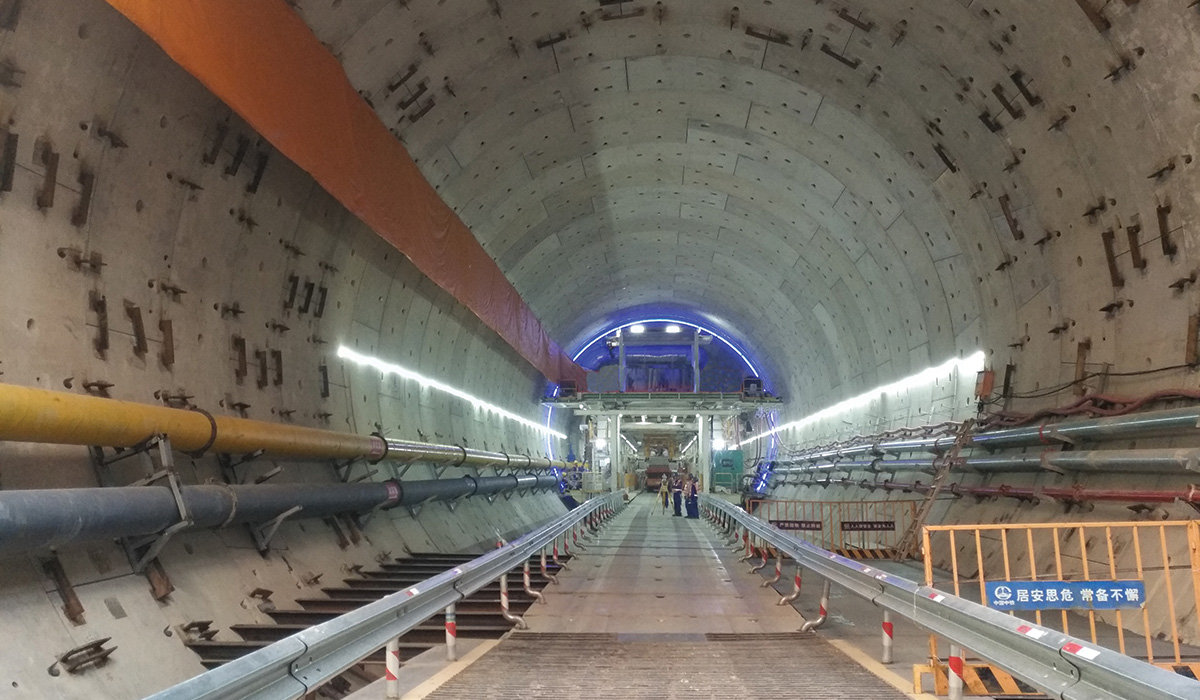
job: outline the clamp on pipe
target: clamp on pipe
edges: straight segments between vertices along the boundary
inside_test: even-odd
[[[218,427],[215,417],[208,411],[199,407],[193,406],[189,409],[204,416],[209,421],[211,433],[207,442],[196,450],[188,454],[188,456],[197,459],[203,457],[207,452],[215,443],[217,439]]]
[[[374,465],[379,463],[387,457],[389,450],[389,446],[387,440],[383,434],[377,431],[370,434],[370,437],[377,438],[378,440],[378,444],[382,445],[382,452],[377,459],[369,459],[374,453],[374,448],[372,451],[367,460],[369,464]]]

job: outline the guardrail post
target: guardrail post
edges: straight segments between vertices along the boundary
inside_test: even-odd
[[[761,587],[767,588],[778,582],[782,576],[782,565],[783,553],[776,551],[776,561],[774,577],[765,581],[761,585]]]
[[[950,644],[948,663],[949,667],[948,682],[949,693],[948,696],[950,700],[963,700],[964,694],[964,685],[963,670],[964,662],[962,648],[956,645]]]
[[[557,538],[553,542],[552,554],[553,562],[562,570],[566,570],[569,568],[560,561],[558,547]]]
[[[769,546],[764,543],[757,549],[758,553],[761,558],[761,563],[753,566],[750,570],[750,574],[755,574],[767,566],[769,562]]]
[[[559,584],[556,575],[549,574],[547,566],[547,555],[544,547],[543,547],[540,554],[541,575],[549,582],[555,584]]]
[[[452,662],[457,661],[457,655],[456,640],[457,636],[456,615],[456,605],[452,603],[445,608],[445,623],[446,639],[447,661]]]
[[[796,563],[796,569],[794,577],[794,586],[792,592],[782,597],[777,605],[786,605],[795,601],[800,596],[802,581],[802,569],[798,561]]]
[[[882,650],[881,661],[885,664],[891,664],[893,661],[893,644],[894,640],[893,633],[893,624],[891,618],[891,612],[885,609],[883,613],[882,630]]]
[[[398,677],[400,669],[400,661],[399,642],[398,638],[394,638],[388,641],[385,652],[386,676],[386,697],[390,700],[396,700],[400,697]]]
[[[818,628],[824,625],[827,620],[831,586],[831,582],[827,578],[824,582],[820,599],[818,619],[806,622],[801,628],[801,632],[807,632]]]
[[[523,568],[523,581],[525,593],[535,598],[538,603],[542,604],[546,604],[545,598],[541,592],[532,588],[531,581],[531,569],[528,561],[526,558]]]
[[[523,630],[528,628],[522,617],[512,614],[509,609],[508,574],[505,573],[500,575],[500,596],[502,616],[508,621],[513,622],[517,629]]]

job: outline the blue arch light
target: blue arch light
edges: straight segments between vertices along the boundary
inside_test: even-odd
[[[701,333],[710,335],[721,342],[737,354],[755,376],[761,377],[761,374],[755,365],[739,347],[718,333],[704,326],[687,321],[673,318],[661,318],[656,317],[640,319],[614,326],[597,335],[570,358],[574,362],[596,343],[610,334],[618,331],[622,331],[635,325],[656,324],[662,323],[683,326],[695,329]],[[550,429],[554,408],[550,406],[546,406],[545,426]],[[546,447],[549,458],[554,459],[554,453],[549,434],[546,434]],[[551,396],[557,398],[560,388],[555,384]]]

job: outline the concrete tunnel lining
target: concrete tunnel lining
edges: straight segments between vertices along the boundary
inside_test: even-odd
[[[1106,3],[1101,11],[1112,29],[1099,32],[1076,2],[743,4],[736,19],[726,4],[663,2],[667,13],[603,20],[597,3],[500,0],[500,15],[480,0],[299,1],[292,5],[475,234],[556,341],[570,351],[603,330],[651,311],[718,329],[749,351],[787,402],[780,423],[980,348],[993,369],[1016,366],[1016,392],[1034,396],[1086,372],[1133,371],[1180,365],[1197,305],[1194,282],[1197,175],[1194,169],[1197,35],[1191,14],[1170,3]],[[242,402],[251,418],[545,458],[544,435],[406,382],[331,358],[336,342],[414,369],[535,419],[545,379],[469,311],[424,276],[101,1],[26,0],[13,27],[0,26],[0,58],[24,72],[20,87],[0,87],[0,111],[17,143],[12,191],[0,193],[0,380],[79,393],[84,382],[110,381],[112,397],[150,404],[163,391],[227,416]],[[157,667],[80,679],[79,696],[137,697],[197,672],[185,650],[163,655],[159,631],[188,617],[227,625],[255,619],[252,587],[270,588],[284,604],[303,593],[305,575],[372,563],[378,554],[475,548],[561,513],[557,498],[544,494],[389,512],[367,524],[369,543],[340,550],[319,521],[286,523],[277,540],[286,557],[261,558],[237,532],[194,532],[164,549],[165,568],[179,587],[170,606],[150,603],[116,547],[64,548],[58,555],[88,610],[83,628],[65,619],[34,561],[17,560],[0,575],[0,596],[14,628],[40,630],[25,664],[0,659],[0,678],[42,697],[64,694],[44,672],[49,657],[95,634],[113,635],[123,655],[165,658]],[[967,378],[946,378],[830,420],[779,435],[788,449],[974,412]],[[97,474],[81,451],[0,444],[0,485],[5,489],[94,488]],[[1030,474],[962,474],[963,490],[1095,488],[1109,492],[1187,492],[1188,474]],[[1116,501],[1084,515],[1046,497],[1040,505],[990,498],[939,504],[934,521],[1140,517]],[[1138,395],[1195,381],[1183,370],[1085,381],[1090,390]],[[845,485],[788,484],[771,492],[777,498],[863,500],[881,497],[855,476]],[[291,275],[326,298],[323,315],[286,306]],[[277,478],[317,487],[333,483],[328,464],[296,463]],[[282,352],[283,382],[257,387],[254,350]],[[110,348],[97,351],[93,291],[108,299]],[[61,155],[53,207],[35,205],[47,186],[45,149]],[[386,89],[413,63],[426,92],[404,109],[409,88]],[[1193,437],[1141,438],[1130,449],[1194,449]],[[221,478],[215,460],[182,463],[189,484]],[[149,351],[134,354],[127,302],[143,314]],[[234,334],[248,341],[251,373],[239,380],[229,341]],[[162,364],[160,317],[175,322],[175,365]],[[84,224],[73,223],[85,169],[96,177]],[[70,249],[104,254],[99,272],[74,263]],[[1013,401],[1017,412],[1045,407],[1065,393]],[[1183,504],[1161,503],[1153,517],[1194,518]],[[247,192],[259,152],[270,158],[257,193]],[[404,479],[425,482],[435,470],[418,463]],[[266,460],[242,467],[251,479],[277,466]],[[109,616],[107,599],[118,599],[130,616]],[[232,166],[241,137],[249,144],[240,170]],[[786,33],[788,45],[746,33]],[[540,49],[536,43],[561,32],[568,38]]]

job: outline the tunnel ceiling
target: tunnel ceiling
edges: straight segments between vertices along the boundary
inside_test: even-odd
[[[1075,2],[757,2],[741,5],[701,2],[542,2],[531,0],[299,0],[296,9],[342,62],[352,82],[407,147],[436,189],[454,207],[560,343],[570,348],[631,307],[674,308],[725,329],[763,362],[780,393],[815,401],[852,393],[981,346],[1002,361],[1019,351],[1032,361],[1026,376],[1057,380],[1062,343],[1088,336],[1094,356],[1122,353],[1095,310],[1115,298],[1098,233],[1140,215],[1151,225],[1155,190],[1143,171],[1172,154],[1163,144],[1180,125],[1146,126],[1147,86],[1104,76],[1128,54],[1137,62],[1169,59],[1169,51],[1128,53],[1137,39],[1100,33],[1101,21],[1128,21],[1129,6],[1090,16]],[[1099,215],[1080,217],[1100,200],[1106,202]],[[1098,173],[1098,152],[1115,165]],[[1046,333],[1065,320],[1067,334]]]

